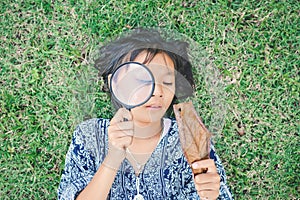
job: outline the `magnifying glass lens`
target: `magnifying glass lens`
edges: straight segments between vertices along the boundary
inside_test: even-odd
[[[128,62],[120,66],[113,74],[111,78],[111,91],[117,101],[119,101],[125,107],[129,109],[143,104],[148,101],[151,97],[153,93],[154,87],[154,79],[152,74],[149,69],[145,66],[139,63],[133,62]]]

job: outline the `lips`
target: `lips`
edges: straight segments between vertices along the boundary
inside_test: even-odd
[[[159,109],[163,107],[161,106],[151,105],[153,106],[146,106],[147,108],[154,109]]]
[[[157,110],[162,108],[162,104],[158,103],[152,103],[154,104],[150,104],[146,105],[146,108],[154,110]]]

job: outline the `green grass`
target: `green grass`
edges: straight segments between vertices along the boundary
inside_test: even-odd
[[[110,108],[104,105],[109,101],[105,95],[91,86],[101,85],[88,77],[89,83],[85,84],[77,77],[88,72],[85,58],[104,40],[130,28],[139,27],[163,27],[176,30],[198,42],[208,53],[220,72],[220,78],[226,82],[226,101],[229,107],[223,132],[215,138],[217,151],[222,159],[228,175],[228,183],[236,199],[299,199],[299,167],[299,101],[300,84],[299,79],[299,15],[300,7],[297,1],[165,1],[156,0],[148,3],[132,1],[47,1],[36,0],[28,1],[15,1],[1,0],[0,5],[0,99],[0,199],[55,199],[58,185],[66,153],[75,125],[84,118],[96,116],[111,117]],[[91,87],[87,96],[86,87]]]

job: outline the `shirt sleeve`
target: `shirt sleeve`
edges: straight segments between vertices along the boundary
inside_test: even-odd
[[[220,187],[218,200],[232,200],[233,198],[229,188],[227,185],[226,180],[226,175],[225,170],[218,155],[216,154],[215,149],[212,143],[211,144],[210,158],[213,159],[217,168],[218,173],[220,176]]]
[[[94,175],[96,171],[95,160],[92,153],[86,147],[85,137],[79,125],[75,130],[72,139],[69,149],[67,153],[65,163],[65,167],[63,171],[60,183],[58,189],[58,200],[71,200],[75,199],[78,195],[86,186],[90,181]]]

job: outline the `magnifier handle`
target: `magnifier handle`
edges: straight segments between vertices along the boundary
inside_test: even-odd
[[[123,121],[125,122],[126,121],[130,121],[125,117],[123,117]],[[131,109],[132,108],[125,107],[130,113]]]

